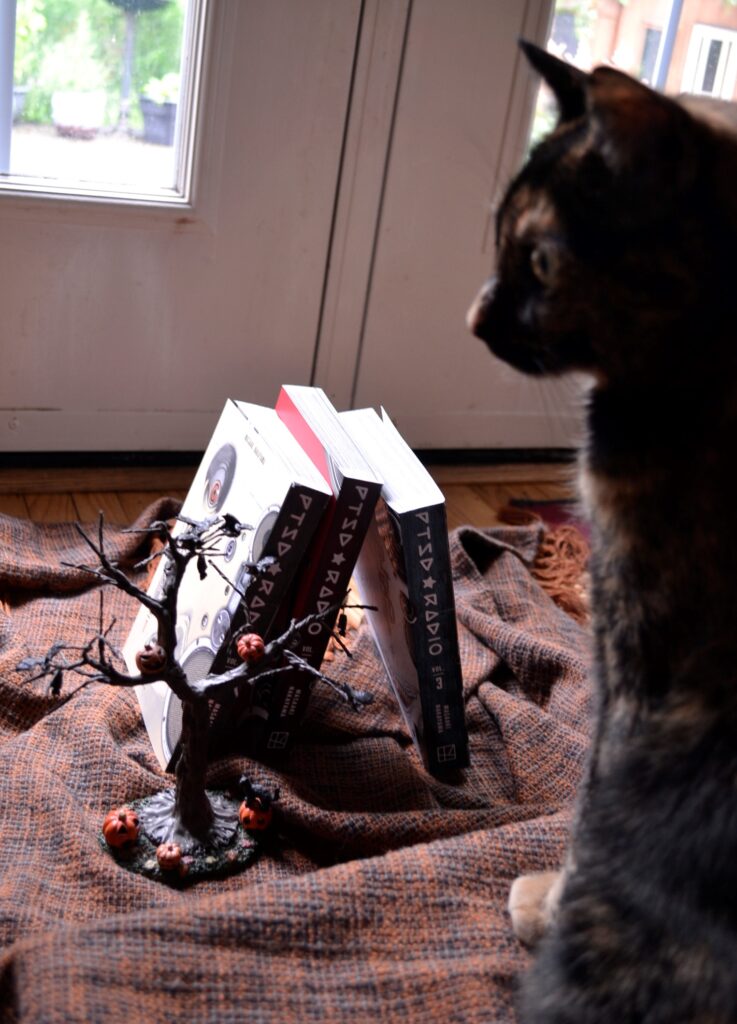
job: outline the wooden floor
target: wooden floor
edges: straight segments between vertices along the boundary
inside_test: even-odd
[[[91,522],[103,511],[108,522],[128,524],[151,502],[162,496],[185,498],[196,467],[64,469],[0,469],[0,513],[31,519],[38,522],[70,521]],[[431,471],[445,495],[450,529],[462,524],[487,526],[498,522],[496,512],[515,497],[537,500],[563,499],[571,496],[574,470],[570,464],[515,464],[507,465],[431,467]]]

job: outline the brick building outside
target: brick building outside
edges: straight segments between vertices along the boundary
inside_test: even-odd
[[[670,0],[593,0],[575,3],[559,0],[551,32],[551,48],[585,68],[599,64],[611,64],[651,84],[655,83],[659,51],[673,6]],[[664,91],[673,94],[684,92],[704,94],[727,100],[737,100],[737,5],[725,0],[681,0],[678,28],[668,66]]]

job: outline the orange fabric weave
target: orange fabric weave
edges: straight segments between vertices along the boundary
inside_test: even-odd
[[[557,866],[565,844],[571,805],[587,749],[589,634],[553,603],[529,572],[541,538],[541,526],[455,531],[452,551],[472,764],[460,785],[444,784],[428,776],[409,740],[365,626],[356,633],[353,662],[338,656],[330,671],[375,694],[374,703],[359,714],[345,707],[325,688],[316,688],[301,739],[286,767],[278,771],[234,755],[212,765],[211,784],[227,787],[245,770],[257,781],[282,788],[276,816],[280,851],[261,858],[243,874],[177,891],[120,869],[97,845],[100,826],[109,808],[165,787],[169,782],[156,763],[132,693],[94,684],[59,708],[41,681],[31,684],[13,669],[24,656],[43,653],[55,640],[77,641],[98,626],[98,587],[58,563],[85,561],[89,553],[69,525],[41,526],[0,516],[0,933],[0,1022],[104,1022],[124,1017],[152,1024],[184,1020],[280,1024],[347,1021],[514,1022],[514,990],[529,957],[511,931],[505,907],[510,882],[520,872]],[[136,611],[129,598],[107,589],[106,610],[118,618],[114,636],[121,643]],[[110,528],[107,545],[124,564],[140,556],[141,537]],[[174,514],[174,503],[163,500],[145,512],[139,524]]]

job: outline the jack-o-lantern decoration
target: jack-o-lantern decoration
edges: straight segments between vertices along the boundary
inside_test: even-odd
[[[265,646],[263,638],[259,634],[253,633],[248,633],[240,636],[237,641],[236,646],[237,653],[241,659],[249,664],[255,663],[259,661],[263,658],[265,651]]]
[[[248,831],[262,831],[268,828],[271,822],[273,814],[273,810],[271,806],[265,808],[260,798],[252,798],[250,802],[244,800],[241,805],[239,811],[239,817],[242,827]]]
[[[165,666],[167,661],[166,652],[162,646],[157,643],[146,643],[144,647],[135,655],[135,663],[140,673],[145,676],[157,675]]]
[[[157,847],[156,854],[158,864],[162,871],[170,871],[178,869],[182,860],[182,852],[180,846],[173,842],[164,842]]]
[[[139,819],[136,813],[127,807],[122,807],[109,812],[104,819],[102,830],[105,840],[110,847],[119,848],[132,844],[137,841],[140,829]]]
[[[274,791],[267,790],[266,786],[252,782],[248,775],[242,775],[238,782],[244,801],[239,810],[239,817],[244,828],[248,831],[262,831],[270,825],[273,814],[272,803],[279,798],[278,785]]]
[[[239,820],[245,831],[262,831],[268,828],[271,823],[273,814],[273,803],[279,799],[280,792],[278,787],[272,791],[262,785],[253,783],[249,777],[244,774],[239,778],[239,787],[241,794],[244,798],[239,810]]]

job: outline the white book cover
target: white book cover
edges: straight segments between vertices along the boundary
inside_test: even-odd
[[[235,539],[224,539],[218,565],[227,580],[212,568],[202,580],[193,561],[187,569],[179,591],[177,611],[177,654],[187,675],[196,680],[207,674],[219,649],[228,636],[234,615],[251,577],[247,567],[260,559],[290,487],[297,481],[312,490],[324,509],[330,490],[272,409],[230,401],[226,404],[179,514],[198,521],[227,514],[252,527]],[[155,682],[135,689],[156,756],[164,769],[169,765],[181,732],[181,703],[164,682]],[[157,624],[151,613],[142,607],[122,651],[129,671],[136,672],[135,655],[146,643],[156,640]],[[150,592],[160,591],[165,565],[162,557],[151,582]],[[187,526],[178,522],[176,532],[181,533]]]

